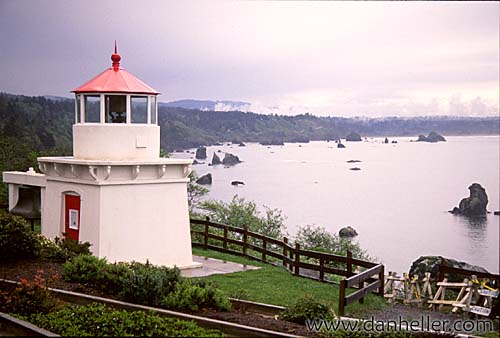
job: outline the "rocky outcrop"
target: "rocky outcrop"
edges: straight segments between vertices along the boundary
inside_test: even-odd
[[[209,172],[208,174],[202,176],[196,180],[196,183],[202,185],[211,185],[212,183],[212,176]]]
[[[238,157],[238,156],[228,153],[226,153],[224,158],[221,163],[227,166],[235,165],[242,162],[240,160]]]
[[[339,142],[337,145],[337,148],[346,148],[345,145]]]
[[[500,216],[500,211],[494,211],[494,215]]]
[[[483,216],[487,214],[487,209],[486,209],[488,202],[488,197],[485,190],[481,185],[477,183],[473,183],[470,187],[469,185],[470,196],[462,199],[460,202],[458,207],[454,207],[450,212],[456,214],[467,216]]]
[[[213,156],[211,164],[213,165],[217,165],[222,164],[221,160],[220,159],[216,153],[214,153]]]
[[[399,142],[396,140],[392,140],[391,142],[392,144],[396,144]]]
[[[438,277],[440,264],[443,264],[447,266],[457,268],[478,272],[489,273],[486,269],[480,266],[470,264],[465,262],[461,262],[453,259],[445,258],[441,256],[422,256],[412,263],[409,271],[409,275],[412,276],[416,274],[421,278],[425,277],[425,272],[431,272],[431,278],[435,279]],[[447,276],[448,280],[453,282],[458,281],[462,281],[465,276],[461,275],[451,274]]]
[[[236,186],[241,185],[245,185],[245,183],[241,181],[232,181],[231,184],[232,185]]]
[[[417,141],[420,142],[429,142],[433,143],[440,142],[446,142],[446,139],[441,135],[433,131],[431,132],[430,132],[428,136],[423,135],[419,135]]]
[[[345,162],[349,163],[358,163],[363,161],[360,160],[349,160]]]
[[[240,147],[245,147],[246,145],[242,142],[241,142],[237,145]]]
[[[386,137],[384,141],[383,142],[383,143],[388,144],[389,142],[388,138]]]
[[[269,140],[260,142],[261,145],[266,145],[264,146],[271,145],[284,145],[284,141],[281,139],[271,139],[273,140]]]
[[[351,167],[353,168],[349,168],[349,170],[356,171],[358,171],[362,169],[358,167]]]
[[[206,151],[207,151],[206,147],[201,147],[197,149],[196,152],[195,158],[198,159],[205,159],[207,158],[207,154]]]
[[[355,132],[353,132],[349,133],[346,137],[346,141],[362,141],[360,134],[359,134]]]
[[[357,236],[358,234],[356,230],[350,226],[346,226],[348,227],[344,227],[339,230],[339,236],[345,238],[349,238]]]

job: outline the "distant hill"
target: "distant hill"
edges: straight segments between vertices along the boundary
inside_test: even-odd
[[[220,101],[202,100],[184,99],[186,100],[180,100],[168,102],[160,102],[159,105],[161,107],[174,107],[188,109],[196,109],[204,111],[211,110],[228,110],[229,106],[233,110],[248,110],[243,108],[250,106],[250,103],[238,101],[234,101],[224,100]],[[220,109],[224,107],[226,109]]]

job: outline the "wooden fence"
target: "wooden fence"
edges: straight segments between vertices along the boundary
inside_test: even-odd
[[[451,267],[446,265],[445,261],[442,260],[439,267],[438,281],[442,281],[445,278],[446,274],[452,274],[456,275],[465,276],[469,278],[474,275],[478,278],[486,279],[495,280],[498,288],[500,281],[500,275],[493,274],[474,271]]]
[[[192,246],[231,254],[275,265],[282,265],[295,275],[325,282],[336,283],[328,277],[331,275],[348,277],[340,281],[339,302],[339,314],[343,316],[345,306],[357,300],[362,303],[364,298],[368,293],[376,291],[378,295],[383,296],[384,284],[384,266],[382,265],[353,258],[351,251],[344,256],[302,249],[297,242],[293,247],[285,236],[282,240],[249,231],[246,227],[242,228],[212,222],[205,220],[191,219]],[[359,289],[346,297],[347,288],[356,287]],[[377,274],[377,278],[372,277]]]

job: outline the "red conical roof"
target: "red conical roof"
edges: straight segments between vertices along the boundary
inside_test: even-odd
[[[89,81],[72,91],[72,92],[77,93],[125,93],[148,94],[160,94],[157,91],[124,69],[120,68],[120,63],[121,58],[116,49],[116,41],[115,44],[115,53],[110,57],[113,62],[112,67],[106,70]]]

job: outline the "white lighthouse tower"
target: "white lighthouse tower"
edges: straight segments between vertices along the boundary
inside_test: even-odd
[[[17,191],[20,185],[41,187],[41,224],[42,234],[50,238],[65,236],[84,242],[90,241],[92,253],[99,257],[105,257],[110,261],[136,261],[168,266],[188,267],[196,265],[192,260],[190,230],[187,196],[187,184],[191,160],[160,158],[160,128],[157,124],[158,118],[158,92],[119,66],[121,57],[116,50],[111,56],[112,66],[75,90],[75,123],[73,127],[73,157],[38,157],[41,174],[14,172],[5,172],[3,177],[10,189],[10,208],[16,205]]]

